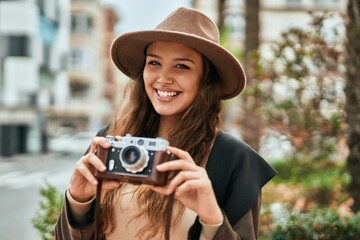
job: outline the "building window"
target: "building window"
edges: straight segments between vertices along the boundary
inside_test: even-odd
[[[29,41],[28,37],[24,36],[9,36],[8,39],[8,56],[29,56]]]
[[[51,45],[45,44],[43,44],[42,49],[43,49],[42,54],[43,52],[43,64],[41,66],[42,70],[50,72],[51,56]]]
[[[44,15],[45,13],[45,0],[37,0],[37,4],[39,8],[41,15]]]
[[[1,36],[0,34],[0,61],[4,56],[5,58],[8,54],[8,52],[7,48],[8,50],[7,37],[5,36]]]
[[[77,47],[72,47],[70,51],[68,62],[68,69],[71,70],[88,70],[92,69],[95,63],[94,59],[94,54],[92,50],[87,48]]]
[[[326,6],[333,5],[339,3],[339,0],[314,0],[314,4],[317,6]]]
[[[289,5],[294,6],[294,5],[297,6],[301,4],[301,0],[286,0],[288,6]]]
[[[94,26],[93,19],[92,17],[87,15],[83,13],[76,13],[71,16],[71,29],[73,33],[78,34],[91,34],[93,30]]]
[[[83,56],[82,49],[76,48],[72,48],[70,53],[69,62],[69,68],[77,69],[81,68]]]
[[[70,86],[70,93],[71,97],[75,100],[76,98],[77,100],[86,99],[89,95],[89,88],[88,84],[81,82],[81,80],[79,81],[75,80],[71,81]]]

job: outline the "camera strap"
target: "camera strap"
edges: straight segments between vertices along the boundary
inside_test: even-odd
[[[97,190],[96,189],[95,206],[95,240],[99,240],[98,235],[99,220],[100,206],[101,192],[102,186],[102,180],[100,179],[98,179]],[[101,238],[105,240],[105,237]]]
[[[174,198],[174,193],[171,193],[169,196],[169,198],[167,208],[166,217],[165,234],[165,240],[170,240],[170,231],[171,223],[172,213]]]
[[[100,206],[101,193],[102,185],[102,180],[100,179],[98,179],[95,201],[95,240],[99,239],[101,238],[98,238],[98,234],[99,220]],[[169,195],[169,199],[167,207],[166,216],[165,235],[165,240],[170,240],[170,231],[171,223],[172,213],[174,198],[174,193],[172,193]],[[105,237],[103,237],[102,240],[105,240]]]

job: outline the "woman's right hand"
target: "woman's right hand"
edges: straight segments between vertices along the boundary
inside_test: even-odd
[[[96,152],[99,145],[104,148],[108,148],[111,146],[108,142],[106,138],[102,137],[95,137],[92,141],[89,151],[86,155],[82,156],[79,161],[75,164],[75,168],[72,176],[70,181],[70,185],[68,190],[70,194],[73,199],[79,202],[86,202],[95,196],[96,192],[96,187],[98,182],[94,175],[96,169],[97,170],[102,172],[106,171],[106,167],[102,161],[97,157]],[[113,181],[103,181],[102,189],[113,189],[119,186],[120,182],[118,181]]]

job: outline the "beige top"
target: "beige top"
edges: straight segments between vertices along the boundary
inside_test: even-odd
[[[114,208],[116,221],[115,229],[111,235],[107,236],[107,240],[117,240],[121,235],[121,239],[130,240],[137,240],[136,234],[147,222],[146,218],[134,218],[134,214],[138,212],[137,204],[133,204],[134,200],[133,192],[136,186],[127,183],[123,188],[121,193],[122,197],[114,203],[116,208]],[[187,239],[188,231],[194,222],[197,215],[195,212],[185,207],[185,210],[180,220],[176,225],[172,225],[170,229],[170,239],[175,240],[180,240]],[[85,203],[79,203],[73,199],[67,190],[67,197],[69,201],[71,210],[76,222],[80,223],[83,222],[83,218],[88,210],[90,209],[93,199]],[[200,223],[203,225],[200,240],[207,240],[213,238],[221,224],[217,225],[211,225]],[[160,235],[153,239],[161,239]],[[176,209],[172,210],[176,212]]]

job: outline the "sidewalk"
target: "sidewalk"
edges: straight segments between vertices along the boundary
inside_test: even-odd
[[[17,154],[10,156],[0,156],[0,162],[14,162],[33,161],[38,162],[51,160],[58,159],[73,159],[78,160],[81,156],[78,154],[68,154],[68,155],[51,152],[45,154],[43,153],[31,153],[21,154]]]
[[[5,162],[10,161],[8,162],[15,161],[34,160],[37,159],[44,159],[56,154],[52,153],[47,154],[37,153],[28,153],[26,154],[17,154],[10,156],[0,156],[0,161]]]
[[[66,156],[54,153],[47,154],[20,154],[7,157],[0,156],[0,179],[7,178],[22,178],[26,175],[33,173],[47,173],[52,172],[56,174],[60,171],[66,169],[66,175],[71,174],[73,169],[74,164],[78,161],[79,157],[70,155]]]

